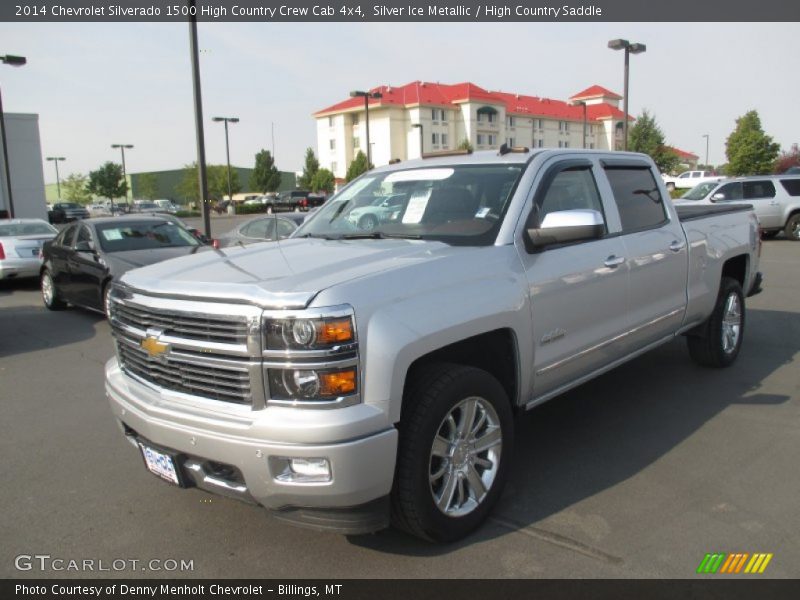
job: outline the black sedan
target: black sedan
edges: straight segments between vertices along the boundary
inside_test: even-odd
[[[165,219],[158,217],[141,217],[137,218],[100,218],[73,223],[62,230],[54,239],[43,246],[43,263],[41,271],[41,286],[44,305],[51,310],[65,309],[67,303],[95,310],[104,310],[110,281],[118,278],[128,270],[196,252],[204,247],[193,235],[183,228]]]

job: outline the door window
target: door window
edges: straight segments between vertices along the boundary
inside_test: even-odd
[[[78,232],[77,238],[73,245],[78,246],[76,245],[81,242],[85,242],[92,243],[92,236],[87,226],[81,226]]]
[[[649,167],[629,167],[606,167],[605,172],[608,178],[620,216],[622,227],[624,233],[658,227],[667,220],[663,199],[655,180]]]
[[[595,180],[590,169],[589,165],[578,167],[568,168],[561,171],[554,177],[540,203],[537,211],[539,223],[543,222],[545,217],[552,212],[581,209],[591,209],[603,214],[602,204]]]
[[[716,198],[716,200],[723,201],[741,200],[743,196],[742,182],[734,182],[722,186],[714,193],[714,197],[721,193],[722,198]]]
[[[768,180],[763,180],[761,181],[747,181],[742,183],[744,199],[748,200],[752,199],[775,198],[775,188],[772,182]]]

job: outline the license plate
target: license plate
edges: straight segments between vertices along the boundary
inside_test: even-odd
[[[180,485],[180,483],[174,461],[171,456],[140,443],[140,446],[146,466],[150,472],[171,483],[176,485]]]

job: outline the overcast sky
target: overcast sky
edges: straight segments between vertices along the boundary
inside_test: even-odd
[[[421,80],[448,83],[469,81],[488,89],[563,99],[595,83],[623,93],[623,53],[606,49],[607,40],[619,37],[647,44],[647,53],[631,57],[630,113],[637,115],[645,108],[654,113],[670,144],[705,157],[705,132],[710,135],[710,163],[725,163],[724,140],[733,128],[735,118],[754,108],[759,112],[764,128],[785,150],[800,140],[799,23],[768,24],[564,23],[530,24],[495,23],[455,24],[360,24],[202,23],[198,26],[208,162],[225,163],[223,125],[210,122],[213,115],[238,116],[242,122],[231,126],[231,160],[236,165],[250,167],[259,148],[271,149],[271,126],[274,122],[277,164],[283,171],[301,169],[305,147],[317,148],[313,112],[346,98],[349,90]],[[126,156],[129,172],[178,168],[196,159],[188,33],[187,24],[0,24],[0,53],[26,55],[29,64],[21,68],[0,67],[4,109],[9,112],[39,113],[42,154],[67,157],[61,173],[88,172],[108,160],[120,161],[111,143],[130,143],[136,146]],[[51,164],[44,164],[47,183],[56,180]]]

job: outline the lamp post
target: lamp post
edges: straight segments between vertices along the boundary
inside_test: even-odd
[[[575,104],[582,106],[583,112],[583,129],[582,146],[585,150],[586,148],[587,124],[587,106],[585,101],[579,100]]]
[[[198,178],[199,192],[204,224],[205,236],[211,239],[210,209],[208,195],[208,187],[206,167],[202,102],[196,15],[196,0],[189,0],[189,6],[194,9],[191,13],[189,25],[190,29],[190,53],[192,68],[193,95],[197,154]]]
[[[227,171],[228,197],[231,204],[234,208],[235,213],[235,204],[233,203],[232,192],[231,167],[230,163],[229,144],[228,123],[235,123],[239,122],[239,117],[214,117],[211,119],[215,122],[224,122],[226,147]]]
[[[701,137],[705,138],[706,142],[705,165],[707,168],[709,165],[709,134],[703,134]]]
[[[65,157],[47,157],[46,160],[49,161],[53,161],[55,165],[56,176],[57,180],[57,194],[59,202],[61,201],[60,188],[60,179],[58,167],[58,161],[66,161]]]
[[[366,137],[368,169],[370,169],[372,164],[371,161],[370,136],[369,127],[369,99],[378,99],[382,98],[382,93],[378,92],[353,91],[349,92],[351,97],[364,97],[366,132]]]
[[[2,95],[0,92],[0,138],[3,148],[3,157],[5,173],[5,177],[8,194],[8,209],[9,217],[14,218],[13,196],[7,147],[7,143],[2,102]],[[25,57],[9,55],[0,56],[0,61],[11,66],[18,67],[25,65],[27,61]]]
[[[420,148],[420,158],[422,158],[424,153],[423,147],[424,145],[423,123],[415,123],[417,124],[412,124],[412,128],[419,128]]]
[[[122,168],[123,174],[123,179],[127,185],[126,165],[125,158],[125,149],[132,149],[135,147],[130,144],[112,144],[111,147],[115,149],[120,149],[121,153]],[[111,211],[113,216],[114,208],[113,197],[111,200]],[[125,194],[125,200],[127,204],[128,197],[127,188]]]
[[[624,106],[623,110],[624,114],[623,129],[623,149],[627,151],[628,147],[628,108],[629,104],[628,100],[629,80],[629,55],[642,53],[646,51],[646,45],[641,43],[631,43],[627,40],[621,39],[616,39],[608,42],[608,48],[615,50],[624,50]]]

